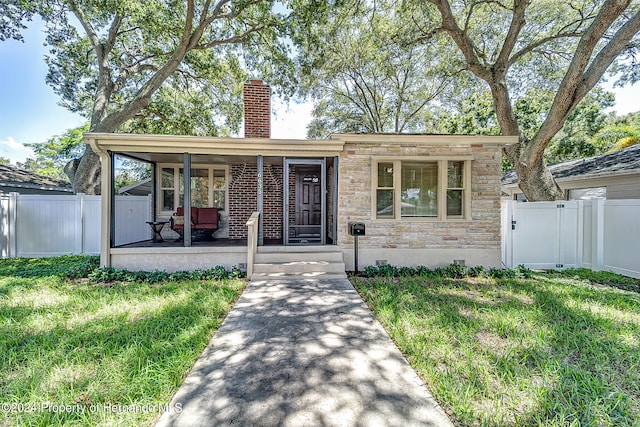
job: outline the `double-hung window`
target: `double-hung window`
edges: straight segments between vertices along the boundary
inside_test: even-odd
[[[373,159],[373,190],[372,194],[373,200],[372,207],[375,219],[431,219],[436,220],[459,219],[467,219],[471,216],[469,211],[470,201],[470,174],[471,158],[451,159],[414,158],[407,160],[387,159]]]
[[[197,207],[216,207],[222,210],[226,209],[227,193],[227,177],[228,167],[224,166],[201,166],[197,165],[191,168],[191,205]],[[158,200],[160,211],[167,213],[174,212],[178,206],[183,206],[184,196],[184,169],[178,165],[160,165],[159,168],[160,177],[159,200]]]

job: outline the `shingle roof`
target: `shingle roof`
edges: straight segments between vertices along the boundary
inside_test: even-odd
[[[13,166],[0,165],[0,190],[4,187],[13,187],[34,189],[64,191],[73,192],[71,185],[67,182],[32,173]]]
[[[604,154],[588,158],[573,160],[547,166],[556,180],[568,177],[581,177],[605,175],[613,175],[617,173],[631,172],[635,171],[640,172],[640,144],[638,144],[616,152]],[[501,181],[502,185],[506,185],[517,184],[518,180],[514,169],[508,171],[502,176]]]

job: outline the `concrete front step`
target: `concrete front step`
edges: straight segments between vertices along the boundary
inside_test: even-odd
[[[303,271],[308,272],[345,272],[345,267],[344,263],[340,262],[314,261],[296,261],[294,262],[283,262],[261,263],[254,263],[254,273],[264,273],[283,272],[283,273]]]
[[[257,253],[276,253],[295,252],[299,253],[308,252],[341,252],[341,247],[334,245],[288,245],[286,246],[282,245],[271,245],[267,246],[257,246]]]
[[[253,278],[263,277],[268,278],[278,277],[283,278],[293,277],[320,278],[342,278],[346,277],[342,253],[340,248],[336,246],[263,246],[258,248],[253,267]]]
[[[257,264],[279,262],[299,262],[314,261],[343,262],[343,255],[341,251],[336,251],[328,252],[324,251],[314,252],[258,252],[255,256],[255,263]]]
[[[310,272],[296,272],[292,273],[254,273],[251,280],[258,280],[262,279],[267,280],[279,280],[302,279],[321,279],[325,280],[332,279],[342,279],[347,278],[346,272],[338,273]]]

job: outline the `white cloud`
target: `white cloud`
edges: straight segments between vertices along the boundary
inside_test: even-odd
[[[35,155],[31,149],[26,147],[21,143],[14,140],[13,137],[10,136],[5,139],[0,139],[0,157],[4,157],[10,159],[11,163],[14,164],[17,162],[24,162],[27,157]]]

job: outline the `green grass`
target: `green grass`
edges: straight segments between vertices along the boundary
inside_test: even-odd
[[[79,425],[150,425],[161,414],[154,409],[167,404],[244,287],[245,280],[205,281],[186,280],[154,284],[125,282],[121,283],[96,284],[84,279],[69,280],[64,277],[67,269],[89,270],[96,260],[84,257],[62,257],[53,259],[0,261],[0,404],[7,403],[14,406],[0,407],[0,425],[58,426]],[[86,412],[60,413],[42,409],[41,404],[46,402],[57,405],[80,405]],[[141,405],[129,412],[90,411],[92,405]],[[34,412],[16,412],[24,404],[36,405]]]
[[[550,274],[536,274],[530,279],[501,279],[477,278],[460,280],[412,277],[408,278],[352,278],[353,283],[437,400],[459,426],[640,426],[640,294],[602,285],[636,288],[639,281],[609,274],[574,271]]]

